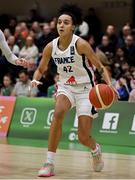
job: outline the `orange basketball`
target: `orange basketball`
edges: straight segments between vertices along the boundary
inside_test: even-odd
[[[94,107],[99,108],[105,109],[111,106],[114,100],[115,95],[113,89],[109,86],[105,84],[98,84],[94,86],[91,90],[89,94],[89,98],[91,103]]]

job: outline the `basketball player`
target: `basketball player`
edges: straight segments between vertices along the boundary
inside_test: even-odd
[[[81,10],[77,6],[73,5],[65,5],[61,7],[60,12],[57,23],[57,28],[59,35],[59,37],[55,39],[46,46],[43,51],[43,56],[39,65],[37,69],[34,74],[33,79],[31,83],[32,87],[34,87],[41,84],[39,80],[47,69],[48,62],[52,56],[55,63],[56,63],[59,75],[59,80],[54,114],[52,123],[50,129],[48,145],[47,159],[42,167],[39,172],[38,176],[43,177],[48,177],[54,175],[54,161],[56,150],[62,134],[62,125],[65,113],[75,105],[78,118],[78,138],[81,143],[86,146],[90,148],[93,159],[93,167],[94,171],[99,172],[102,170],[104,165],[101,154],[101,147],[96,142],[90,134],[92,126],[93,120],[97,115],[96,111],[92,105],[89,100],[89,93],[90,89],[94,86],[94,78],[92,68],[89,64],[93,64],[97,68],[99,72],[103,77],[107,84],[111,86],[111,82],[107,72],[105,68],[97,58],[95,54],[90,46],[86,41],[79,37],[73,34],[75,29],[75,26],[81,23]]]
[[[29,66],[29,65],[28,61],[22,58],[20,59],[15,56],[10,49],[8,45],[4,36],[3,32],[0,30],[0,48],[8,61],[13,64],[15,65],[19,65],[24,67],[25,68]]]

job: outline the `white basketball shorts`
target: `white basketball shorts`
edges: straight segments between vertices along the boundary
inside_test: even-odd
[[[91,84],[87,83],[88,84],[84,83],[86,84],[70,85],[68,85],[58,84],[58,88],[56,97],[57,96],[58,96],[62,94],[64,94],[69,100],[71,104],[71,108],[74,107],[76,107],[76,112],[78,117],[82,115],[86,115],[92,117],[92,118],[96,118],[98,115],[97,111],[96,110],[90,102],[89,99],[89,92],[92,87]]]

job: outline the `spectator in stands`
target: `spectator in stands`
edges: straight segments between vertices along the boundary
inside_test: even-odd
[[[22,58],[26,58],[29,62],[30,60],[31,67],[28,68],[28,70],[30,74],[30,76],[32,75],[37,65],[37,61],[39,56],[38,48],[37,47],[34,43],[34,41],[32,37],[30,36],[29,35],[26,39],[26,43],[24,47],[20,50],[19,57]]]
[[[14,35],[16,40],[16,44],[21,48],[23,47],[25,43],[25,39],[22,35],[21,32],[21,28],[19,24],[15,27],[15,31]]]
[[[39,49],[39,51],[41,54],[44,48],[48,43],[54,39],[55,34],[53,34],[53,31],[52,33],[50,27],[49,23],[44,23],[43,30],[43,34],[37,41],[37,45]]]
[[[102,38],[101,44],[97,47],[101,50],[101,51],[105,53],[105,54],[108,58],[109,59],[113,57],[115,53],[115,49],[110,43],[109,37],[106,35],[105,34]]]
[[[130,90],[128,86],[125,78],[122,77],[118,79],[116,83],[116,89],[118,92],[119,96],[119,100],[122,101],[127,101],[129,97]]]
[[[10,96],[14,86],[13,85],[12,78],[10,74],[6,74],[3,78],[3,85],[0,91],[0,95],[5,96]]]
[[[93,35],[88,36],[88,39],[87,40],[91,46],[95,53],[97,49],[97,47],[95,41],[95,39]]]
[[[86,21],[82,21],[82,23],[83,24],[79,25],[78,30],[79,33],[78,34],[79,36],[85,39],[86,39],[87,35],[88,37],[89,30],[89,26],[87,22]]]
[[[127,24],[123,26],[122,31],[122,33],[121,31],[118,39],[118,46],[119,46],[123,47],[125,44],[125,40],[128,35],[131,35],[131,29],[130,25]]]
[[[13,53],[17,56],[19,56],[19,53],[20,49],[18,45],[16,44],[15,43],[15,37],[13,36],[9,36],[7,40],[8,44],[8,45]]]
[[[113,78],[112,70],[111,66],[105,66],[108,72],[108,74],[111,80],[112,85],[115,89],[116,83],[116,79]]]
[[[31,30],[33,30],[35,34],[35,40],[39,39],[42,35],[43,34],[41,28],[39,24],[39,22],[35,21],[32,23]]]
[[[128,63],[127,62],[123,62],[121,65],[121,68],[122,74],[126,74],[125,73],[130,71],[130,67]]]
[[[127,62],[127,57],[126,48],[122,47],[118,47],[116,50],[116,54],[114,58],[113,57],[113,61],[116,67],[120,67],[124,62]]]
[[[130,83],[131,89],[135,89],[135,71],[133,72],[132,73],[132,80],[131,78]]]
[[[112,25],[108,25],[106,29],[106,35],[109,37],[110,43],[114,49],[116,47],[118,40],[115,30],[115,27]]]
[[[54,17],[53,18],[50,22],[50,28],[52,33],[53,31],[54,38],[58,37],[57,26],[56,28],[57,23],[57,19],[58,18]]]
[[[135,43],[134,39],[132,35],[127,35],[125,39],[125,47],[127,51],[128,61],[129,59],[128,63],[133,66],[135,66]]]
[[[4,33],[3,31],[6,41],[10,35],[11,37],[11,34],[10,29],[9,30],[8,28],[4,29]]]
[[[91,35],[88,37],[88,41],[92,48],[96,54],[98,58],[99,59],[101,59],[99,60],[103,63],[102,64],[106,66],[106,65],[110,65],[110,64],[109,60],[108,60],[106,55],[103,53],[105,52],[103,52],[97,47],[95,43],[95,39],[93,35]]]
[[[131,91],[132,87],[131,89],[131,84],[130,83],[132,79],[132,74],[131,76],[130,68],[129,71],[124,72],[122,75],[126,80],[129,91]]]
[[[16,83],[14,88],[11,94],[13,96],[22,96],[33,97],[37,96],[38,91],[37,88],[29,89],[31,81],[30,81],[28,73],[26,70],[23,70],[19,72],[19,81]]]
[[[135,102],[135,89],[134,89],[130,92],[128,101],[131,102]]]
[[[21,30],[21,34],[24,39],[26,39],[29,34],[29,30],[26,23],[25,22],[21,22],[20,25]]]
[[[11,32],[12,36],[15,32],[15,28],[17,24],[17,19],[15,17],[11,17],[9,21],[9,28]]]
[[[57,88],[57,83],[59,80],[59,75],[57,72],[54,76],[54,84],[48,87],[47,93],[47,97],[55,97],[56,96]]]
[[[114,58],[112,59],[113,65],[113,74],[115,79],[118,79],[120,76],[122,72],[122,68],[120,67],[123,67],[123,64],[127,64],[128,59],[127,61],[126,49],[123,47],[118,47],[116,50],[116,54]]]

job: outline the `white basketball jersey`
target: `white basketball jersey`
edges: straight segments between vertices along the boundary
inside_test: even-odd
[[[94,74],[92,68],[92,66],[90,66],[88,61],[86,57],[83,54],[82,56],[78,54],[76,47],[76,43],[79,38],[79,36],[73,35],[72,40],[67,49],[63,51],[61,51],[58,47],[58,45],[59,37],[53,40],[52,58],[53,58],[55,63],[57,66],[57,70],[59,74],[59,79],[60,83],[65,84],[74,85],[84,83],[91,83],[93,87],[94,83]]]

